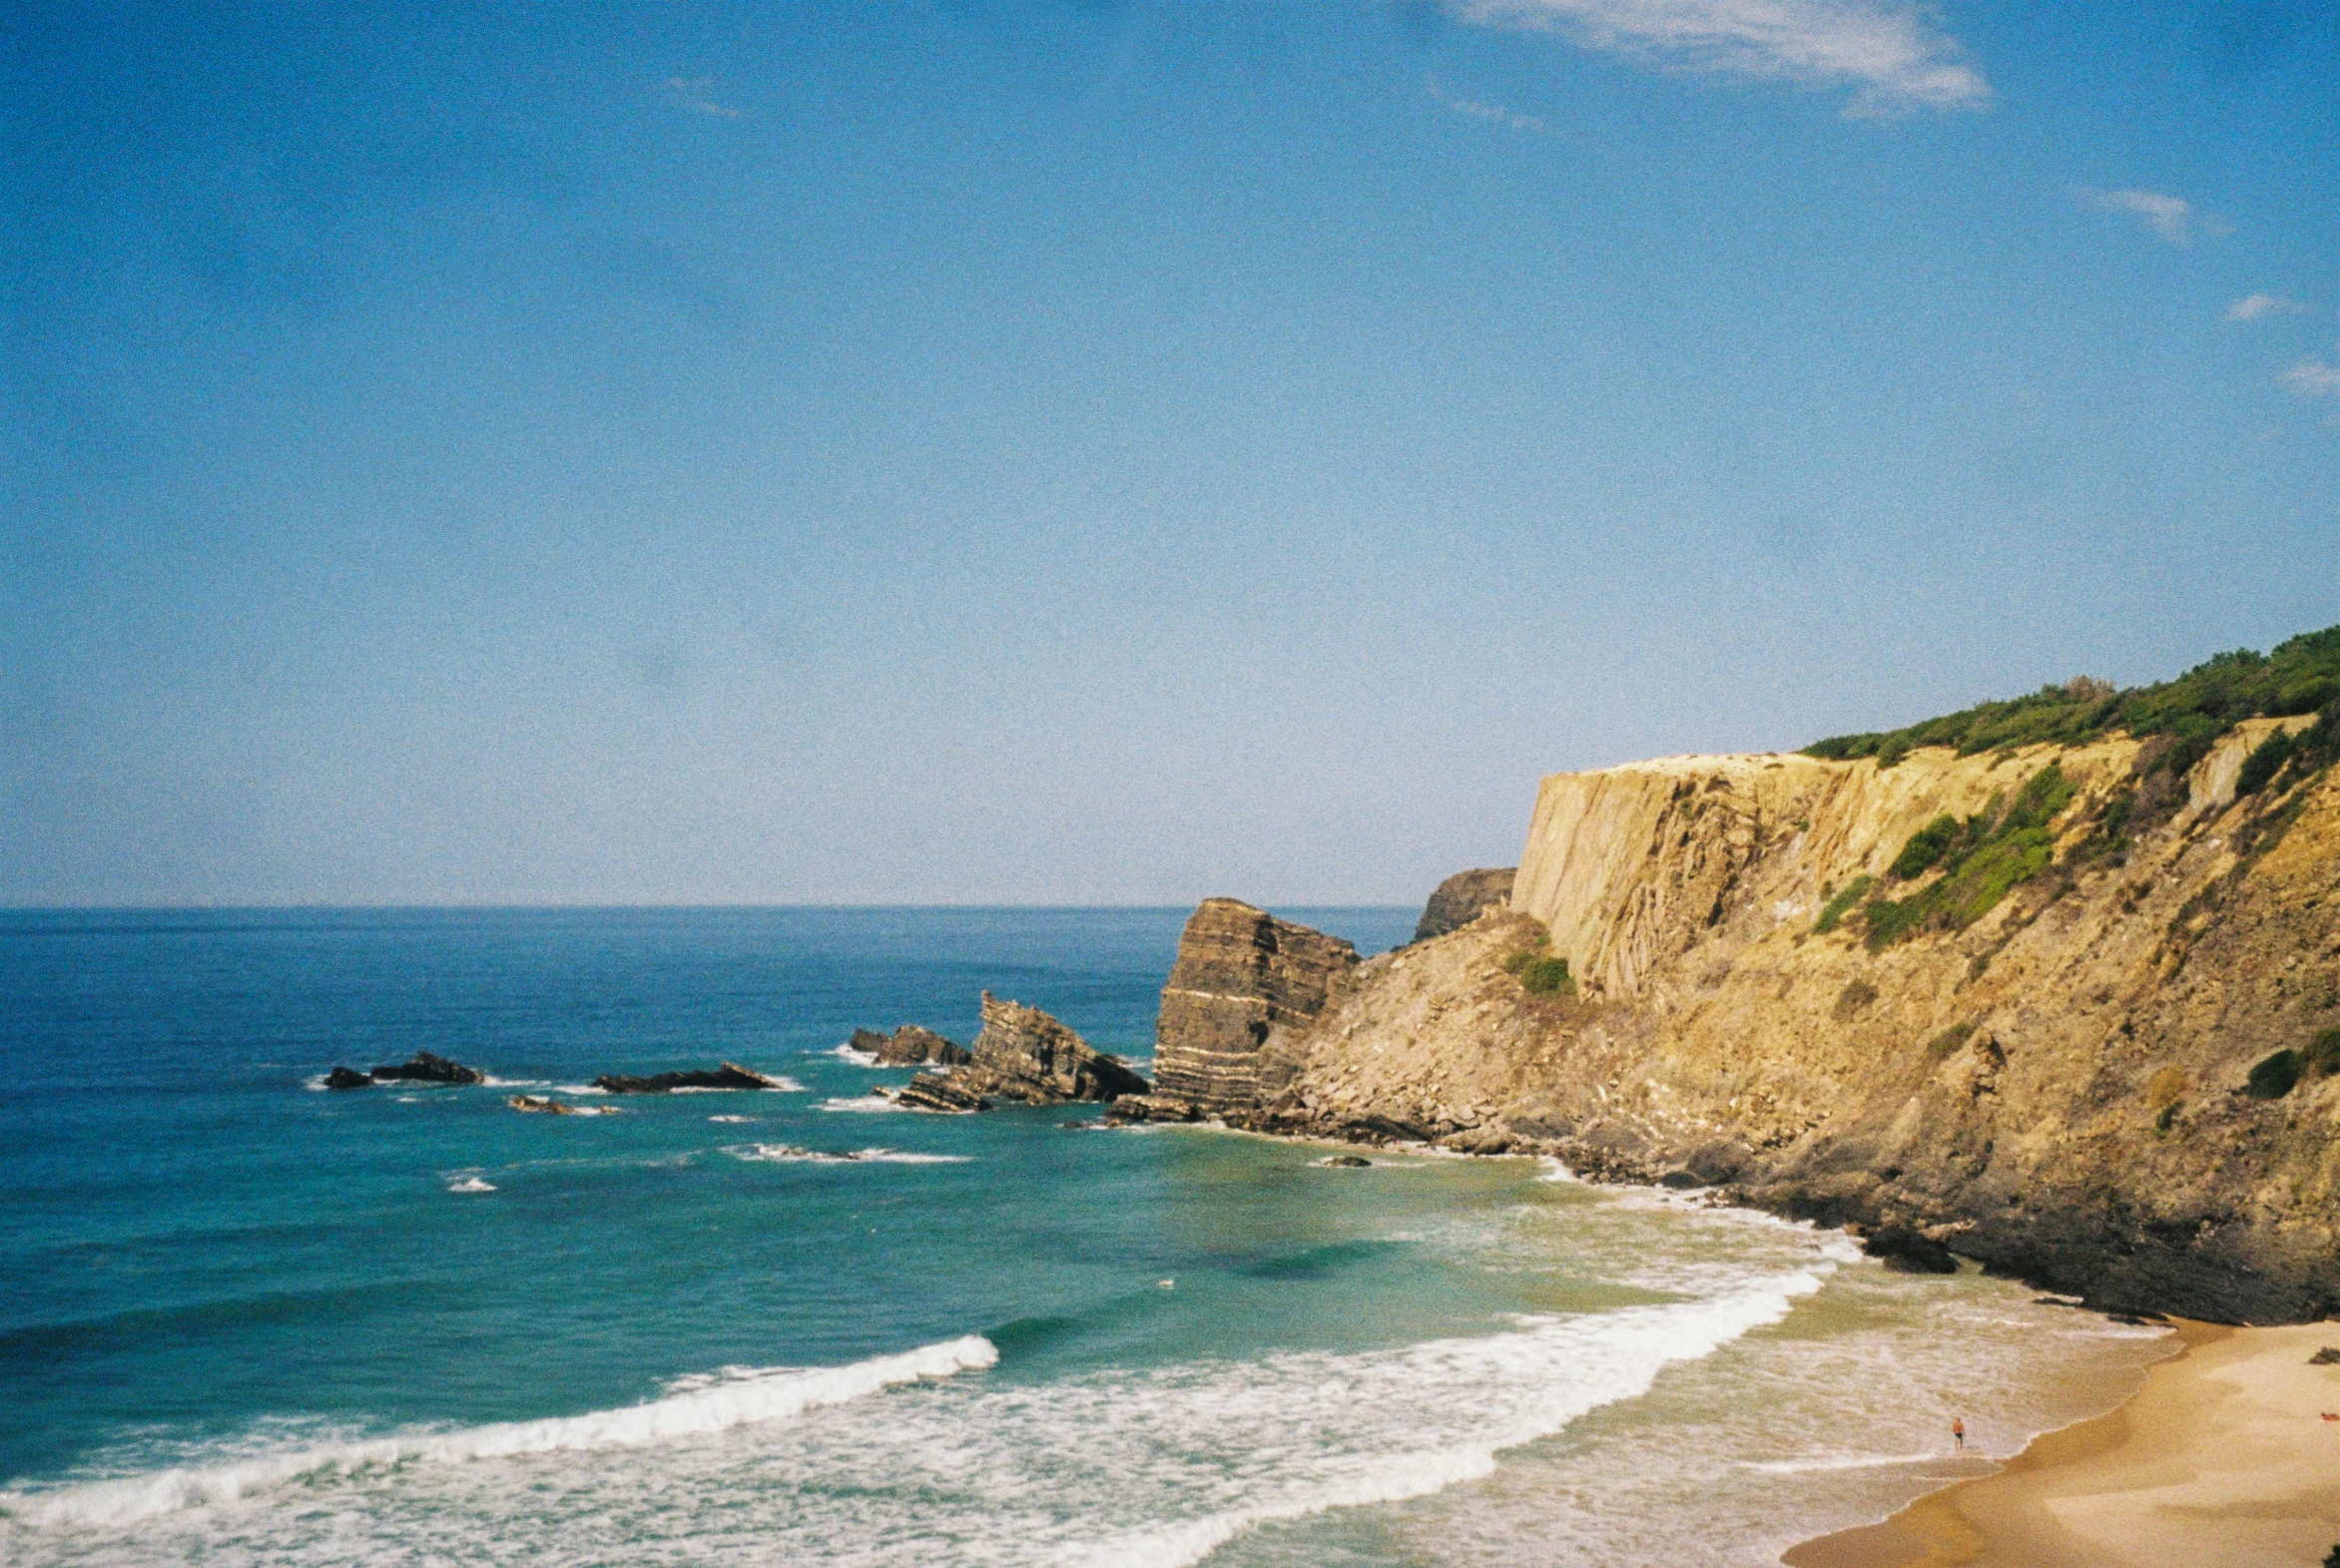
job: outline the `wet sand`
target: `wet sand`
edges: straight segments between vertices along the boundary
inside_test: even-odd
[[[2037,1439],[1999,1474],[1960,1483],[1922,1499],[1882,1524],[1841,1532],[1796,1546],[1781,1559],[1791,1568],[2316,1568],[2340,1539],[2340,1421],[2321,1417],[2340,1413],[2340,1364],[2311,1366],[2308,1359],[2323,1345],[2340,1345],[2340,1322],[2238,1329],[2180,1322],[2181,1353],[2150,1368],[2144,1387],[2120,1409]]]

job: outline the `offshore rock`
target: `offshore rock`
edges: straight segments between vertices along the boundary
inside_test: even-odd
[[[1585,1178],[1647,1182],[1684,1170],[1739,1202],[1827,1225],[1903,1226],[1991,1269],[2108,1307],[2226,1321],[2299,1321],[2340,1312],[2340,1073],[2305,1074],[2275,1099],[2248,1093],[2251,1067],[2275,1051],[2305,1052],[2340,1021],[2340,769],[2236,794],[2238,761],[2291,719],[2244,720],[2182,781],[2183,804],[2128,813],[2140,744],[2126,735],[1962,757],[1945,748],[1916,748],[1894,766],[1796,756],[1680,757],[1543,781],[1509,910],[1361,965],[1313,1021],[1276,1034],[1267,1051],[1275,1089],[1243,1125],[1369,1143],[1410,1128],[1446,1146],[1552,1156]],[[1983,814],[2052,762],[2077,792],[2044,831],[2053,858],[1961,928],[1929,924],[1875,941],[1842,894],[1868,877],[1881,898],[1908,899],[1937,873],[1892,874],[1911,837],[1938,817]],[[1533,995],[1504,967],[1532,954],[1569,959],[1575,990]]]
[[[1511,898],[1517,867],[1476,869],[1460,872],[1442,881],[1432,894],[1417,925],[1413,940],[1419,942],[1442,936],[1466,925],[1488,909],[1506,907]]]
[[[1199,906],[1184,928],[1174,964],[1162,994],[1156,1049],[1157,1098],[1190,1105],[1203,1115],[1255,1107],[1261,1096],[1262,1051],[1274,1030],[1303,1023],[1322,1011],[1330,994],[1360,961],[1352,943],[1276,917],[1234,898],[1210,898]]]
[[[604,1074],[592,1080],[593,1087],[611,1094],[649,1094],[668,1093],[677,1089],[774,1090],[784,1087],[779,1080],[729,1062],[723,1062],[717,1070],[693,1070],[668,1072],[647,1076]]]
[[[999,1001],[985,990],[981,997],[983,1027],[973,1046],[971,1063],[954,1074],[957,1085],[967,1092],[1030,1104],[1052,1104],[1070,1101],[1107,1101],[1148,1092],[1148,1083],[1116,1057],[1095,1051],[1079,1035],[1043,1011],[1011,1001]]]
[[[936,1065],[943,1066],[964,1065],[973,1059],[968,1050],[934,1032],[915,1025],[901,1025],[889,1036],[866,1029],[856,1029],[850,1043],[852,1049],[870,1054],[878,1066]]]
[[[518,1112],[560,1115],[574,1115],[579,1113],[576,1107],[549,1097],[534,1097],[522,1094],[512,1096],[506,1101],[509,1107]]]
[[[1123,1095],[1110,1102],[1106,1111],[1106,1120],[1116,1123],[1162,1122],[1181,1123],[1199,1121],[1202,1113],[1192,1102],[1148,1094],[1144,1095]]]
[[[956,1114],[988,1110],[992,1103],[962,1083],[954,1075],[921,1073],[889,1097],[895,1104],[918,1110]]]
[[[407,1081],[455,1085],[477,1085],[485,1082],[486,1076],[483,1072],[457,1063],[427,1051],[418,1051],[407,1063],[396,1065],[377,1065],[371,1069],[370,1077],[376,1081]]]
[[[375,1081],[370,1075],[358,1072],[345,1066],[334,1066],[325,1078],[324,1087],[329,1090],[346,1090],[371,1087]]]

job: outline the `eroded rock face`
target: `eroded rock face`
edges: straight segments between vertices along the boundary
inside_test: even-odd
[[[1274,1030],[1304,1022],[1322,1011],[1331,992],[1358,964],[1356,949],[1348,941],[1281,919],[1233,898],[1212,898],[1201,904],[1184,927],[1175,963],[1164,989],[1157,1027],[1156,1098],[1212,1115],[1256,1105],[1260,1096],[1262,1051]]]
[[[1122,1095],[1144,1095],[1148,1090],[1147,1081],[1115,1057],[1094,1050],[1076,1033],[1042,1010],[996,999],[986,990],[981,997],[983,1028],[974,1043],[969,1064],[951,1076],[956,1087],[971,1094],[1031,1104],[1051,1104],[1069,1101],[1111,1101]]]
[[[1508,906],[1517,871],[1517,867],[1472,869],[1457,873],[1441,882],[1428,901],[1413,937],[1418,942],[1445,935],[1469,923],[1487,909]]]
[[[407,1063],[395,1065],[377,1065],[371,1069],[370,1077],[376,1081],[406,1081],[458,1085],[475,1085],[485,1082],[485,1073],[426,1051],[418,1051]]]
[[[729,1062],[723,1062],[717,1070],[693,1070],[668,1072],[647,1076],[608,1074],[593,1079],[593,1086],[609,1094],[647,1094],[666,1093],[685,1088],[733,1090],[772,1090],[784,1087],[779,1080]]]
[[[933,1031],[914,1025],[901,1025],[889,1036],[866,1029],[857,1029],[850,1043],[852,1048],[870,1054],[879,1066],[935,1065],[942,1066],[964,1065],[972,1060],[971,1052]]]

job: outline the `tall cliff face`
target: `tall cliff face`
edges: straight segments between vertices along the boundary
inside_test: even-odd
[[[1155,1099],[1206,1114],[1253,1106],[1258,1099],[1260,1050],[1276,1027],[1300,1024],[1320,1012],[1330,992],[1359,961],[1350,942],[1273,916],[1237,899],[1207,899],[1188,920],[1163,994],[1157,1028]]]
[[[2309,1077],[2277,1099],[2246,1092],[2252,1064],[2340,1025],[2340,770],[2234,799],[2240,759],[2281,721],[2251,721],[2192,770],[2184,802],[2129,816],[2133,740],[1970,758],[1920,749],[1893,767],[1792,757],[1684,758],[1544,781],[1512,897],[1513,913],[1366,963],[1315,1020],[1277,1032],[1264,1053],[1262,1103],[1229,1119],[1273,1130],[1437,1138],[1459,1148],[1546,1150],[1587,1171],[1646,1178],[1683,1168],[1770,1208],[1840,1221],[1916,1223],[1984,1262],[2116,1305],[2248,1320],[2308,1317],[2340,1307],[2340,1077]],[[1991,820],[2019,797],[2057,807],[2020,850],[2034,856],[1977,918],[1894,927],[1862,891],[1920,910],[1944,873],[1890,874],[1912,838],[1942,817]],[[1531,994],[1501,964],[1527,952],[1568,958],[1576,993]]]

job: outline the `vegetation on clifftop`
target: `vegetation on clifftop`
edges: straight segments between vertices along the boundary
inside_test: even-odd
[[[1989,703],[1892,731],[1832,737],[1806,747],[1803,754],[1832,761],[1876,757],[1880,767],[1891,767],[1920,747],[1950,747],[1963,756],[2036,744],[2079,745],[2113,732],[2125,732],[2140,739],[2170,738],[2155,761],[2181,777],[2233,725],[2247,718],[2319,714],[2326,763],[2340,747],[2340,626],[2291,638],[2268,655],[2245,649],[2215,656],[2172,681],[2122,691],[2085,676],[2012,700]]]

